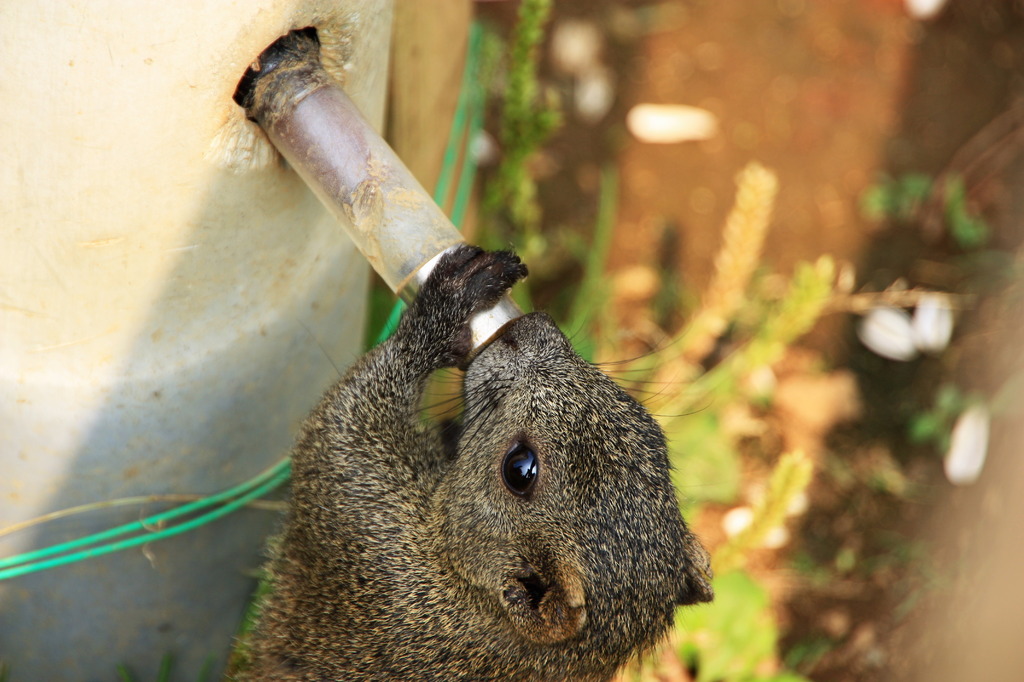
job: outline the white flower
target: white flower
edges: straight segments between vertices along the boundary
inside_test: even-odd
[[[863,319],[857,330],[858,338],[871,350],[882,357],[899,361],[908,361],[916,357],[918,351],[915,345],[915,337],[910,315],[904,310],[888,306],[881,306],[871,310]]]
[[[728,511],[722,518],[722,526],[727,536],[733,538],[749,528],[754,520],[754,510],[748,506],[739,506]],[[761,542],[762,547],[770,549],[777,549],[786,545],[790,540],[789,530],[782,526],[776,526],[767,532]]]
[[[921,20],[931,19],[939,14],[947,0],[904,0],[905,6],[908,12],[913,18]]]
[[[914,359],[919,352],[939,354],[948,347],[952,333],[954,320],[950,297],[946,294],[931,292],[921,295],[912,317],[902,309],[889,306],[878,306],[866,314],[857,330],[858,336],[865,345],[877,354],[893,360],[906,361]]]
[[[802,491],[792,498],[785,512],[788,517],[798,516],[804,514],[809,507],[809,499],[805,491]]]
[[[782,526],[776,526],[767,533],[762,543],[762,546],[769,549],[778,549],[786,545],[790,540],[789,530]]]
[[[610,71],[602,68],[595,68],[582,73],[578,78],[574,94],[574,99],[577,112],[583,120],[593,123],[600,121],[610,109],[614,100],[615,93]]]
[[[947,478],[952,484],[965,485],[975,482],[980,474],[986,458],[990,431],[990,413],[984,405],[975,405],[964,411],[957,420],[951,433],[951,442],[944,461],[944,467]]]
[[[740,506],[730,510],[722,517],[722,527],[728,537],[734,537],[749,527],[753,520],[754,514],[752,508],[745,506]]]
[[[718,130],[718,119],[709,111],[691,106],[675,105],[638,104],[629,111],[626,118],[627,128],[640,142],[667,144],[695,140],[705,140],[715,135]]]
[[[921,296],[914,313],[912,323],[914,345],[923,352],[939,354],[948,346],[951,337],[953,326],[953,314],[949,296],[939,293],[929,293]]]
[[[484,130],[480,130],[473,138],[470,145],[470,153],[474,161],[481,166],[489,166],[497,162],[500,155],[499,145],[491,135]]]
[[[552,60],[556,67],[564,72],[578,76],[597,67],[602,47],[602,38],[599,30],[594,24],[580,20],[568,20],[555,25],[551,43]]]

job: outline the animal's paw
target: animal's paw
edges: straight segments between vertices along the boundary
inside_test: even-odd
[[[472,349],[469,322],[473,315],[494,305],[513,284],[527,275],[527,268],[512,251],[486,251],[476,246],[460,245],[446,252],[438,261],[409,310],[404,321],[439,366],[461,365]]]
[[[477,312],[491,306],[517,281],[527,275],[527,269],[515,253],[508,251],[485,251],[477,246],[461,245],[450,250],[441,257],[423,287],[422,295],[438,294],[445,300],[437,302],[454,307],[468,317]]]

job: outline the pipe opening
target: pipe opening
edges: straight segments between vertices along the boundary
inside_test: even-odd
[[[318,53],[320,42],[317,29],[312,26],[294,30],[277,39],[262,52],[257,57],[250,65],[241,78],[232,97],[237,104],[248,111],[253,103],[255,84],[259,77],[273,71],[296,45],[301,44],[313,43]]]

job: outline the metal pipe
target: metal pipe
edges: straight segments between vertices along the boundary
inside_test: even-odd
[[[339,222],[359,249],[392,290],[407,302],[412,300],[443,252],[463,242],[462,236],[384,140],[363,117],[351,100],[321,67],[316,33],[306,29],[285,35],[265,50],[241,79],[235,99],[264,130],[273,144]],[[470,323],[475,351],[496,335],[506,323],[524,314],[507,295],[493,308],[478,314]]]

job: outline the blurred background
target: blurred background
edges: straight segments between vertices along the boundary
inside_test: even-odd
[[[713,556],[716,601],[680,610],[670,638],[619,673],[624,681],[725,682],[1023,680],[1024,520],[1022,305],[1024,217],[1024,0],[267,0],[261,3],[152,5],[143,16],[91,5],[0,6],[15,70],[1,128],[13,160],[0,179],[10,202],[2,324],[5,404],[0,477],[0,681],[47,679],[197,680],[215,677],[228,653],[284,502],[257,499],[286,480],[288,443],[323,387],[379,337],[396,299],[379,280],[371,288],[365,326],[366,262],[231,97],[246,64],[287,30],[316,27],[327,66],[472,242],[519,251],[532,274],[514,293],[523,307],[550,311],[582,356],[599,365],[647,405],[666,431],[680,507]],[[88,559],[91,549],[43,562],[36,549],[69,539],[76,550],[123,521],[133,530],[122,551]],[[428,405],[441,404],[458,391],[455,371],[440,377]],[[175,502],[176,523],[153,512]]]
[[[452,3],[454,16],[479,18],[497,46],[486,63],[487,117],[471,148],[483,172],[478,204],[466,228],[473,240],[518,248],[532,269],[521,303],[552,311],[580,350],[641,397],[666,427],[684,514],[715,555],[717,604],[681,611],[671,641],[620,676],[624,680],[1024,680],[1024,654],[1015,643],[1024,619],[1024,594],[1018,578],[1024,544],[1021,445],[1021,244],[1024,201],[1024,3],[1014,1],[772,0],[754,3],[705,0],[549,2]],[[403,13],[430,14],[400,2],[390,130],[401,155],[410,109],[401,53]],[[424,161],[425,185],[435,170]]]

